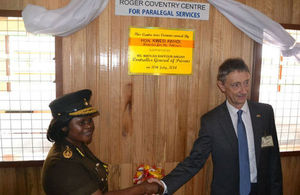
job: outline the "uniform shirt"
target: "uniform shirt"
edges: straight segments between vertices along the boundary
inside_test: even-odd
[[[248,148],[249,161],[250,169],[250,175],[251,183],[257,183],[257,172],[256,161],[254,143],[254,139],[253,130],[252,126],[250,113],[247,100],[241,109],[243,111],[242,114],[242,119],[244,123],[246,131],[247,136]],[[229,111],[236,135],[237,135],[237,125],[238,117],[237,115],[238,109],[234,107],[226,100],[226,105]]]
[[[87,146],[83,145],[83,151],[81,151],[76,147],[70,143],[65,140],[61,143],[55,143],[50,150],[46,159],[43,166],[42,173],[42,182],[44,190],[47,195],[66,195],[70,194],[75,195],[80,195],[91,194],[100,189],[104,193],[108,191],[107,177],[108,173],[107,169],[107,165],[102,162],[96,157],[92,153]]]

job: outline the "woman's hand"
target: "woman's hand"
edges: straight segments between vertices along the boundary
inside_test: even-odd
[[[158,184],[158,189],[156,193],[154,194],[163,194],[164,190],[164,186],[161,181],[155,178],[151,178],[146,181],[150,183],[154,183]]]
[[[156,182],[160,180],[156,180],[156,179],[154,180],[150,180],[152,183],[145,181],[142,183],[125,189],[113,191],[107,192],[106,191],[105,195],[148,195],[159,194],[159,195],[163,193],[163,187],[161,187],[159,183]],[[102,195],[103,193],[99,190],[98,190],[91,195]]]
[[[146,181],[140,184],[139,185],[144,189],[144,193],[148,195],[157,194],[157,193],[159,189],[159,185],[156,183],[150,183]]]

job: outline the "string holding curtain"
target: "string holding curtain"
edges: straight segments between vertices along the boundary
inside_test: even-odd
[[[280,49],[284,57],[288,57],[293,56],[300,62],[300,43],[297,43],[295,39],[279,24],[257,10],[255,9],[233,0],[208,0],[208,2],[214,6],[219,11],[238,28],[246,34],[252,39],[257,42],[261,44],[265,44],[276,47]]]
[[[67,6],[54,10],[48,10],[43,7],[29,4],[25,8],[22,13],[22,14],[27,32],[51,34],[58,36],[67,36],[79,30],[84,27],[92,21],[104,10],[107,5],[109,0],[72,0]],[[279,24],[257,10],[255,9],[233,0],[209,0],[207,1],[215,7],[238,28],[246,34],[252,39],[258,43],[270,45],[279,48],[285,57],[295,56],[298,61],[300,61],[300,43],[296,43],[296,40]]]
[[[53,10],[48,10],[42,6],[38,6],[30,4],[27,5],[22,12],[22,14],[26,30],[32,33],[40,33],[49,34],[57,36],[67,36],[79,30],[87,25],[95,19],[106,7],[109,1],[110,0],[71,0],[71,2],[67,5],[65,7]]]

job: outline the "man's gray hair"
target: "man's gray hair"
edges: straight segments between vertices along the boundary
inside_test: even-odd
[[[242,72],[246,72],[250,73],[248,66],[245,63],[241,58],[230,58],[226,60],[220,65],[218,72],[217,79],[217,80],[222,82],[223,83],[225,82],[226,76],[230,73],[235,71]]]

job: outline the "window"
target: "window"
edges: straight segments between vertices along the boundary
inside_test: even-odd
[[[279,49],[265,45],[262,45],[262,57],[259,94],[259,102],[271,104],[274,110],[276,127],[280,149],[281,152],[294,151],[300,151],[300,63],[293,57],[282,57],[280,53]],[[286,30],[299,42],[300,42],[300,30]]]
[[[17,161],[44,160],[52,144],[46,138],[46,131],[52,117],[48,105],[56,96],[55,71],[55,37],[47,35],[34,35],[26,32],[22,18],[18,17],[0,17],[0,161]]]

